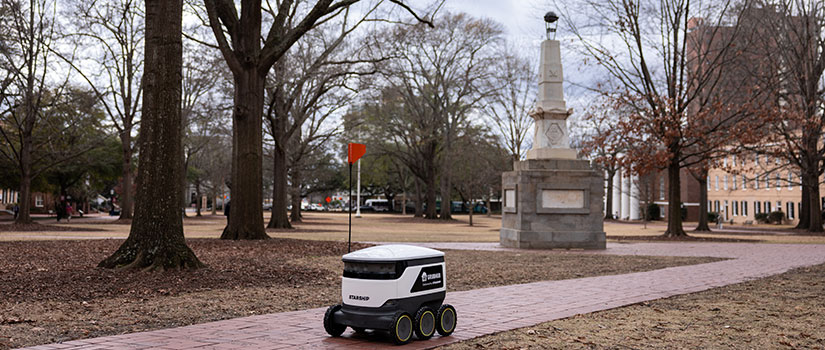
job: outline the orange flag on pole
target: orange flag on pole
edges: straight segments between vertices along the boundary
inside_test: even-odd
[[[364,155],[367,147],[363,144],[353,143],[348,143],[348,161],[350,164],[354,163]]]

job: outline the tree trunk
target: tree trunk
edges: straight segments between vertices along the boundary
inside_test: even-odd
[[[182,1],[150,1],[146,2],[145,20],[146,24],[144,84],[145,89],[143,105],[140,138],[140,165],[137,180],[138,187],[135,214],[128,238],[114,254],[101,262],[98,267],[152,270],[198,268],[203,266],[184,240],[183,226],[179,203],[181,168],[179,164],[182,147],[180,119],[182,60]]]
[[[202,198],[201,187],[201,183],[200,179],[196,179],[198,180],[195,180],[196,202],[196,216],[201,218],[202,214],[201,212],[202,208]]]
[[[181,157],[180,165],[182,168],[182,172],[184,175],[181,181],[181,196],[180,198],[181,202],[182,214],[185,218],[187,216],[186,209],[190,206],[191,200],[189,193],[189,189],[187,188],[188,180],[187,182],[188,165],[190,158],[186,156],[185,151]],[[182,128],[185,128],[185,123],[182,123]]]
[[[287,159],[286,152],[283,148],[276,146],[273,151],[273,159],[274,163],[273,172],[273,199],[271,212],[271,218],[266,228],[272,228],[283,229],[281,228],[291,229],[292,227],[289,221],[286,208],[288,200],[287,195],[289,190],[287,184]],[[280,143],[285,144],[285,139]]]
[[[123,154],[122,173],[122,187],[120,197],[120,202],[121,210],[119,219],[132,219],[133,215],[133,210],[132,189],[133,185],[132,174],[132,152],[133,152],[131,144],[132,140],[131,135],[131,124],[128,128],[124,125],[124,131],[121,135],[121,146]]]
[[[696,179],[699,183],[700,189],[699,218],[697,228],[693,231],[700,232],[707,232],[711,231],[708,221],[708,205],[707,176],[707,172],[703,172],[702,176]]]
[[[449,167],[450,167],[452,163],[444,162],[445,163],[442,167],[441,180],[441,186],[440,190],[442,201],[440,212],[440,219],[445,220],[451,220],[451,194],[452,190]]]
[[[18,197],[19,201],[19,211],[16,219],[15,220],[15,224],[30,224],[33,222],[30,215],[32,203],[31,180],[30,170],[24,168],[22,174]],[[25,155],[20,158],[25,159]]]
[[[259,74],[255,63],[243,65],[243,71],[233,75],[235,88],[233,118],[233,146],[232,185],[230,189],[231,201],[228,223],[222,234],[220,239],[268,239],[263,223],[262,166],[262,131],[263,95],[265,77]],[[260,50],[256,36],[248,46]],[[246,58],[259,57],[256,53]]]
[[[434,170],[431,166],[427,171],[427,177],[425,185],[426,187],[426,199],[425,218],[430,219],[437,219],[436,202],[436,182]],[[442,197],[442,206],[444,205]]]
[[[291,199],[292,209],[290,212],[290,222],[302,222],[301,211],[301,174],[299,170],[293,169],[291,188]]]
[[[474,206],[472,200],[472,192],[470,192],[468,193],[469,201],[469,226],[473,226],[473,216]]]
[[[819,189],[818,174],[814,173],[809,175],[809,194],[808,198],[809,208],[809,223],[808,232],[820,233],[823,232],[823,224],[820,206],[820,193]]]
[[[680,168],[677,161],[671,161],[671,164],[667,167],[668,177],[668,189],[669,193],[668,210],[668,227],[664,234],[667,237],[685,237],[687,235],[682,226],[681,207],[680,174]],[[678,155],[673,157],[673,159],[678,159]]]
[[[607,177],[608,187],[606,196],[605,211],[605,215],[604,220],[610,220],[614,219],[612,213],[613,189],[613,181],[616,171],[614,166],[612,170],[607,170]],[[489,213],[489,207],[488,210]]]
[[[421,181],[416,176],[415,181],[415,208],[414,217],[423,217],[423,198],[421,188]]]
[[[212,204],[212,208],[211,213],[212,215],[216,215],[217,213],[217,208],[218,196],[213,193],[211,193],[211,197],[213,201]]]
[[[802,191],[801,198],[801,206],[799,209],[799,221],[795,229],[805,229],[807,230],[810,226],[810,195],[808,186],[805,180],[805,173],[799,178],[803,181],[800,187]]]

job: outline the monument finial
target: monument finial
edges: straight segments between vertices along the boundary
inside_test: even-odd
[[[546,27],[546,34],[548,40],[554,40],[557,26],[557,22],[559,17],[555,12],[549,11],[544,15],[544,19]],[[552,37],[550,36],[553,32]]]

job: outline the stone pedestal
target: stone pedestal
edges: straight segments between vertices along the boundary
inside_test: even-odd
[[[554,248],[577,249],[605,249],[606,243],[605,233],[603,229],[603,214],[604,178],[601,173],[592,169],[588,161],[571,159],[530,159],[514,163],[515,171],[503,173],[502,180],[504,201],[500,234],[500,244],[506,247],[547,249]]]

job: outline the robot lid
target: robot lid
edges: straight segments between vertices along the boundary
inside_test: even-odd
[[[444,253],[440,251],[423,247],[408,245],[393,244],[389,245],[385,245],[370,247],[346,254],[341,258],[345,262],[391,262],[442,257]]]

